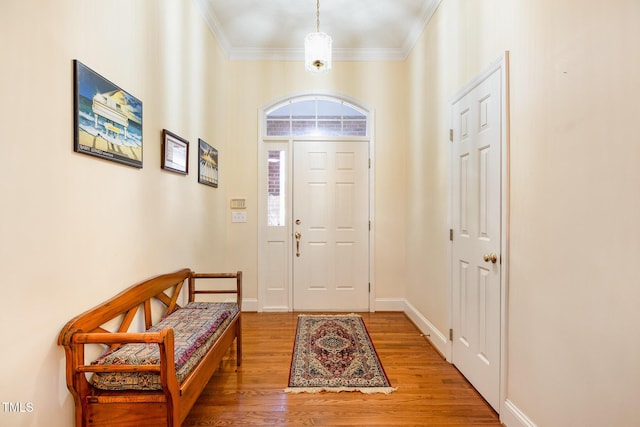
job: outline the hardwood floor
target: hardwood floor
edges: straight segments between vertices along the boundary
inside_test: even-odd
[[[236,373],[235,350],[230,350],[184,422],[182,426],[453,426],[501,426],[498,416],[456,369],[442,358],[403,313],[362,313],[367,328],[391,383],[398,390],[388,395],[380,394],[367,395],[355,392],[308,394],[287,394],[282,391],[287,385],[298,313],[242,313],[243,340],[243,361]]]

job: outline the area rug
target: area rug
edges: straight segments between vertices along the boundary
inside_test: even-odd
[[[394,391],[385,373],[363,321],[360,315],[299,315],[288,386],[284,391],[289,393],[358,391],[364,393],[383,393],[388,394]]]

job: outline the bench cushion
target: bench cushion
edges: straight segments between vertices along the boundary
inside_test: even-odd
[[[239,310],[236,303],[214,303],[192,302],[174,312],[150,328],[149,331],[159,331],[166,328],[174,328],[174,353],[176,374],[179,384],[184,380],[224,331],[235,315]],[[94,373],[91,380],[94,387],[105,390],[161,390],[160,374],[148,372],[122,373]],[[147,365],[160,364],[158,344],[130,343],[109,352],[97,359],[91,364],[108,365]]]

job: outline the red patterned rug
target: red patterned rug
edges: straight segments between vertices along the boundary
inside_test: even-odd
[[[291,393],[327,391],[331,392],[352,391],[359,391],[363,393],[383,393],[388,394],[394,391],[386,375],[361,317],[353,315],[299,315],[288,387],[284,390]]]

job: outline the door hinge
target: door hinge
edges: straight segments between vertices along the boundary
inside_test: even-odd
[[[371,293],[371,284],[369,281],[368,286],[368,292]]]
[[[450,142],[453,142],[453,129],[450,129],[449,132],[449,136]]]
[[[453,329],[449,329],[449,340],[452,341],[453,341]]]
[[[369,219],[368,226],[370,232],[371,230],[371,222]]]
[[[368,168],[371,169],[371,159],[368,159]]]
[[[453,229],[450,229],[449,231],[449,235],[450,241],[453,241]]]

